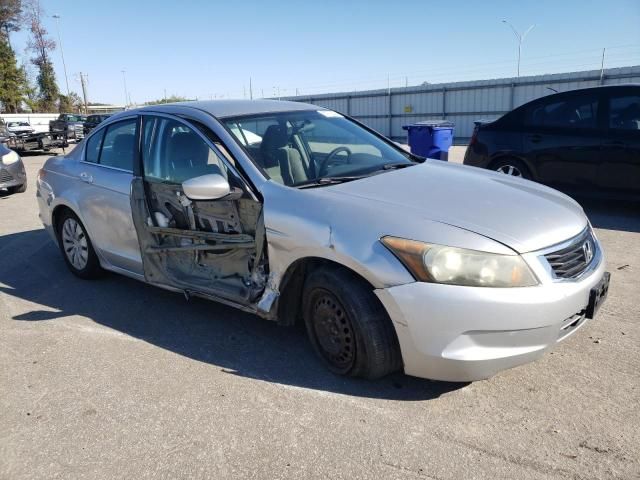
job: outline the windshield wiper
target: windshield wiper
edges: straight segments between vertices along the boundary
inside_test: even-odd
[[[310,188],[322,186],[338,184],[359,179],[364,177],[362,176],[344,176],[340,177],[336,176],[337,177],[321,177],[316,179],[312,179],[307,181],[301,182],[293,186],[301,189],[306,188]]]
[[[397,163],[390,163],[382,165],[381,169],[384,170],[390,170],[399,169],[415,165],[415,163],[395,162]]]

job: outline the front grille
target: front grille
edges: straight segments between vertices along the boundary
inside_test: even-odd
[[[559,250],[544,255],[554,273],[557,278],[570,279],[580,276],[589,266],[595,257],[596,251],[596,243],[590,229],[587,229],[570,243],[570,245]]]
[[[2,169],[0,169],[0,183],[5,183],[10,182],[14,180],[12,175],[6,170]]]

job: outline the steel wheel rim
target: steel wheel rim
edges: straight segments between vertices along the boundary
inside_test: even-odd
[[[517,177],[523,177],[522,173],[519,168],[513,165],[507,164],[508,165],[503,165],[497,168],[496,171],[500,173]]]
[[[78,270],[82,270],[86,267],[88,260],[88,244],[86,236],[78,222],[72,218],[67,218],[63,224],[61,237],[65,254],[70,263]]]
[[[353,364],[355,357],[355,338],[352,325],[342,305],[332,293],[322,290],[313,303],[313,326],[316,339],[323,356],[332,366],[341,371],[348,371]]]

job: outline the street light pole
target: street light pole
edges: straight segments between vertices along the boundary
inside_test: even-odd
[[[503,19],[502,22],[508,25],[512,30],[518,41],[518,47],[517,70],[517,77],[520,78],[520,68],[521,52],[522,44],[526,36],[535,26],[535,24],[531,25],[523,34],[520,34],[511,23]]]
[[[126,78],[125,74],[126,72],[125,70],[121,70],[122,76],[123,76],[123,80],[125,99],[125,110],[127,109],[128,105],[128,94],[127,89]]]
[[[64,57],[62,41],[61,42],[61,37],[60,33],[59,24],[60,15],[56,14],[55,13],[52,17],[56,20],[56,28],[58,36],[61,54],[63,66],[65,77],[67,96],[67,98],[70,94],[68,79],[66,65]]]

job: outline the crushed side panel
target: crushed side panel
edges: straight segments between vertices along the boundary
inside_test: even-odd
[[[134,223],[137,230],[146,278],[149,283],[179,289],[191,293],[221,297],[245,306],[255,304],[265,289],[267,274],[266,258],[263,253],[264,239],[256,240],[256,226],[261,223],[262,211],[260,204],[249,198],[243,198],[241,190],[232,192],[227,200],[193,202],[185,197],[179,185],[156,183],[146,183],[138,178],[133,181],[131,198]]]

